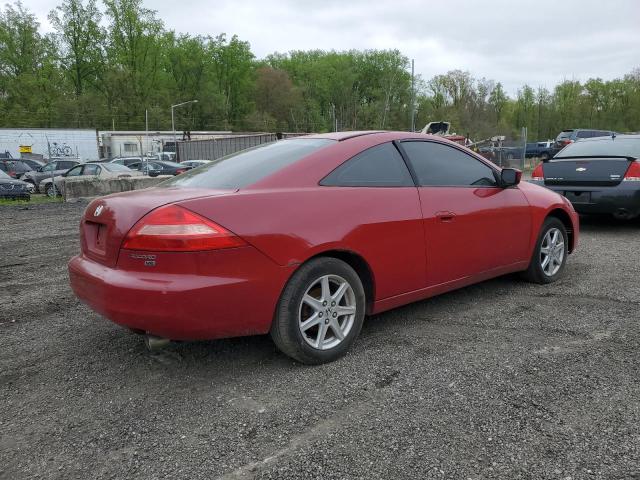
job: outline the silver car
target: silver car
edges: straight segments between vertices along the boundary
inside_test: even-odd
[[[80,176],[93,176],[101,179],[118,178],[124,178],[144,175],[140,172],[132,170],[123,165],[111,163],[85,163],[74,167],[62,175],[54,177],[53,180],[49,178],[43,180],[40,184],[40,189],[45,192],[50,197],[63,194],[65,181],[68,178]]]
[[[79,161],[73,160],[54,160],[40,167],[36,170],[29,171],[24,174],[21,179],[22,180],[32,184],[36,191],[43,193],[45,191],[40,189],[40,183],[46,178],[50,178],[53,176],[58,176],[66,172],[73,167],[79,164]]]

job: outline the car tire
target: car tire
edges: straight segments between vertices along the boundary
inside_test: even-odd
[[[56,188],[54,191],[54,186],[51,184],[47,184],[45,191],[46,195],[51,198],[56,198],[56,197],[61,195],[61,194]]]
[[[548,153],[544,153],[540,155],[540,160],[544,162],[545,161],[549,160],[550,157]]]
[[[321,257],[305,263],[292,276],[285,287],[279,300],[270,333],[275,344],[283,353],[304,364],[320,364],[333,361],[343,356],[354,342],[361,330],[365,314],[366,299],[362,282],[357,273],[346,263],[335,258]]]
[[[552,217],[548,217],[543,224],[538,237],[528,269],[522,273],[523,278],[530,282],[541,284],[546,284],[554,282],[560,278],[564,271],[568,254],[568,235],[565,226],[558,218]]]

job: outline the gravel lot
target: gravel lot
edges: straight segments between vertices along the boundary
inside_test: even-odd
[[[584,220],[581,248],[570,259],[565,277],[553,286],[526,285],[513,276],[497,279],[368,319],[352,353],[334,364],[306,368],[277,353],[268,336],[174,345],[156,356],[146,352],[140,338],[104,320],[77,301],[68,287],[66,261],[78,250],[77,223],[84,204],[0,207],[0,286],[0,479],[42,478],[348,478],[525,479],[640,478],[640,222],[621,224],[599,220]]]

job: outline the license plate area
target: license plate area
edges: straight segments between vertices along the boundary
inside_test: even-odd
[[[591,203],[591,192],[577,191],[565,191],[564,196],[573,204],[584,204]]]
[[[85,224],[85,238],[89,252],[104,256],[106,252],[106,248],[107,226],[103,224],[86,221]]]

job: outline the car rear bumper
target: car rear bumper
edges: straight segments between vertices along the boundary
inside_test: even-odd
[[[584,214],[610,214],[626,216],[630,218],[640,215],[640,182],[622,182],[618,185],[612,186],[582,186],[546,185],[541,181],[530,181],[532,183],[543,186],[563,195],[570,200],[577,213]]]
[[[219,275],[203,274],[203,265],[193,273],[170,273],[154,272],[152,268],[134,271],[108,267],[88,258],[82,254],[71,259],[68,265],[71,286],[78,298],[94,310],[117,324],[175,340],[199,340],[268,333],[281,290],[293,268],[278,266],[252,247],[245,247],[209,253],[213,263],[219,264]]]

